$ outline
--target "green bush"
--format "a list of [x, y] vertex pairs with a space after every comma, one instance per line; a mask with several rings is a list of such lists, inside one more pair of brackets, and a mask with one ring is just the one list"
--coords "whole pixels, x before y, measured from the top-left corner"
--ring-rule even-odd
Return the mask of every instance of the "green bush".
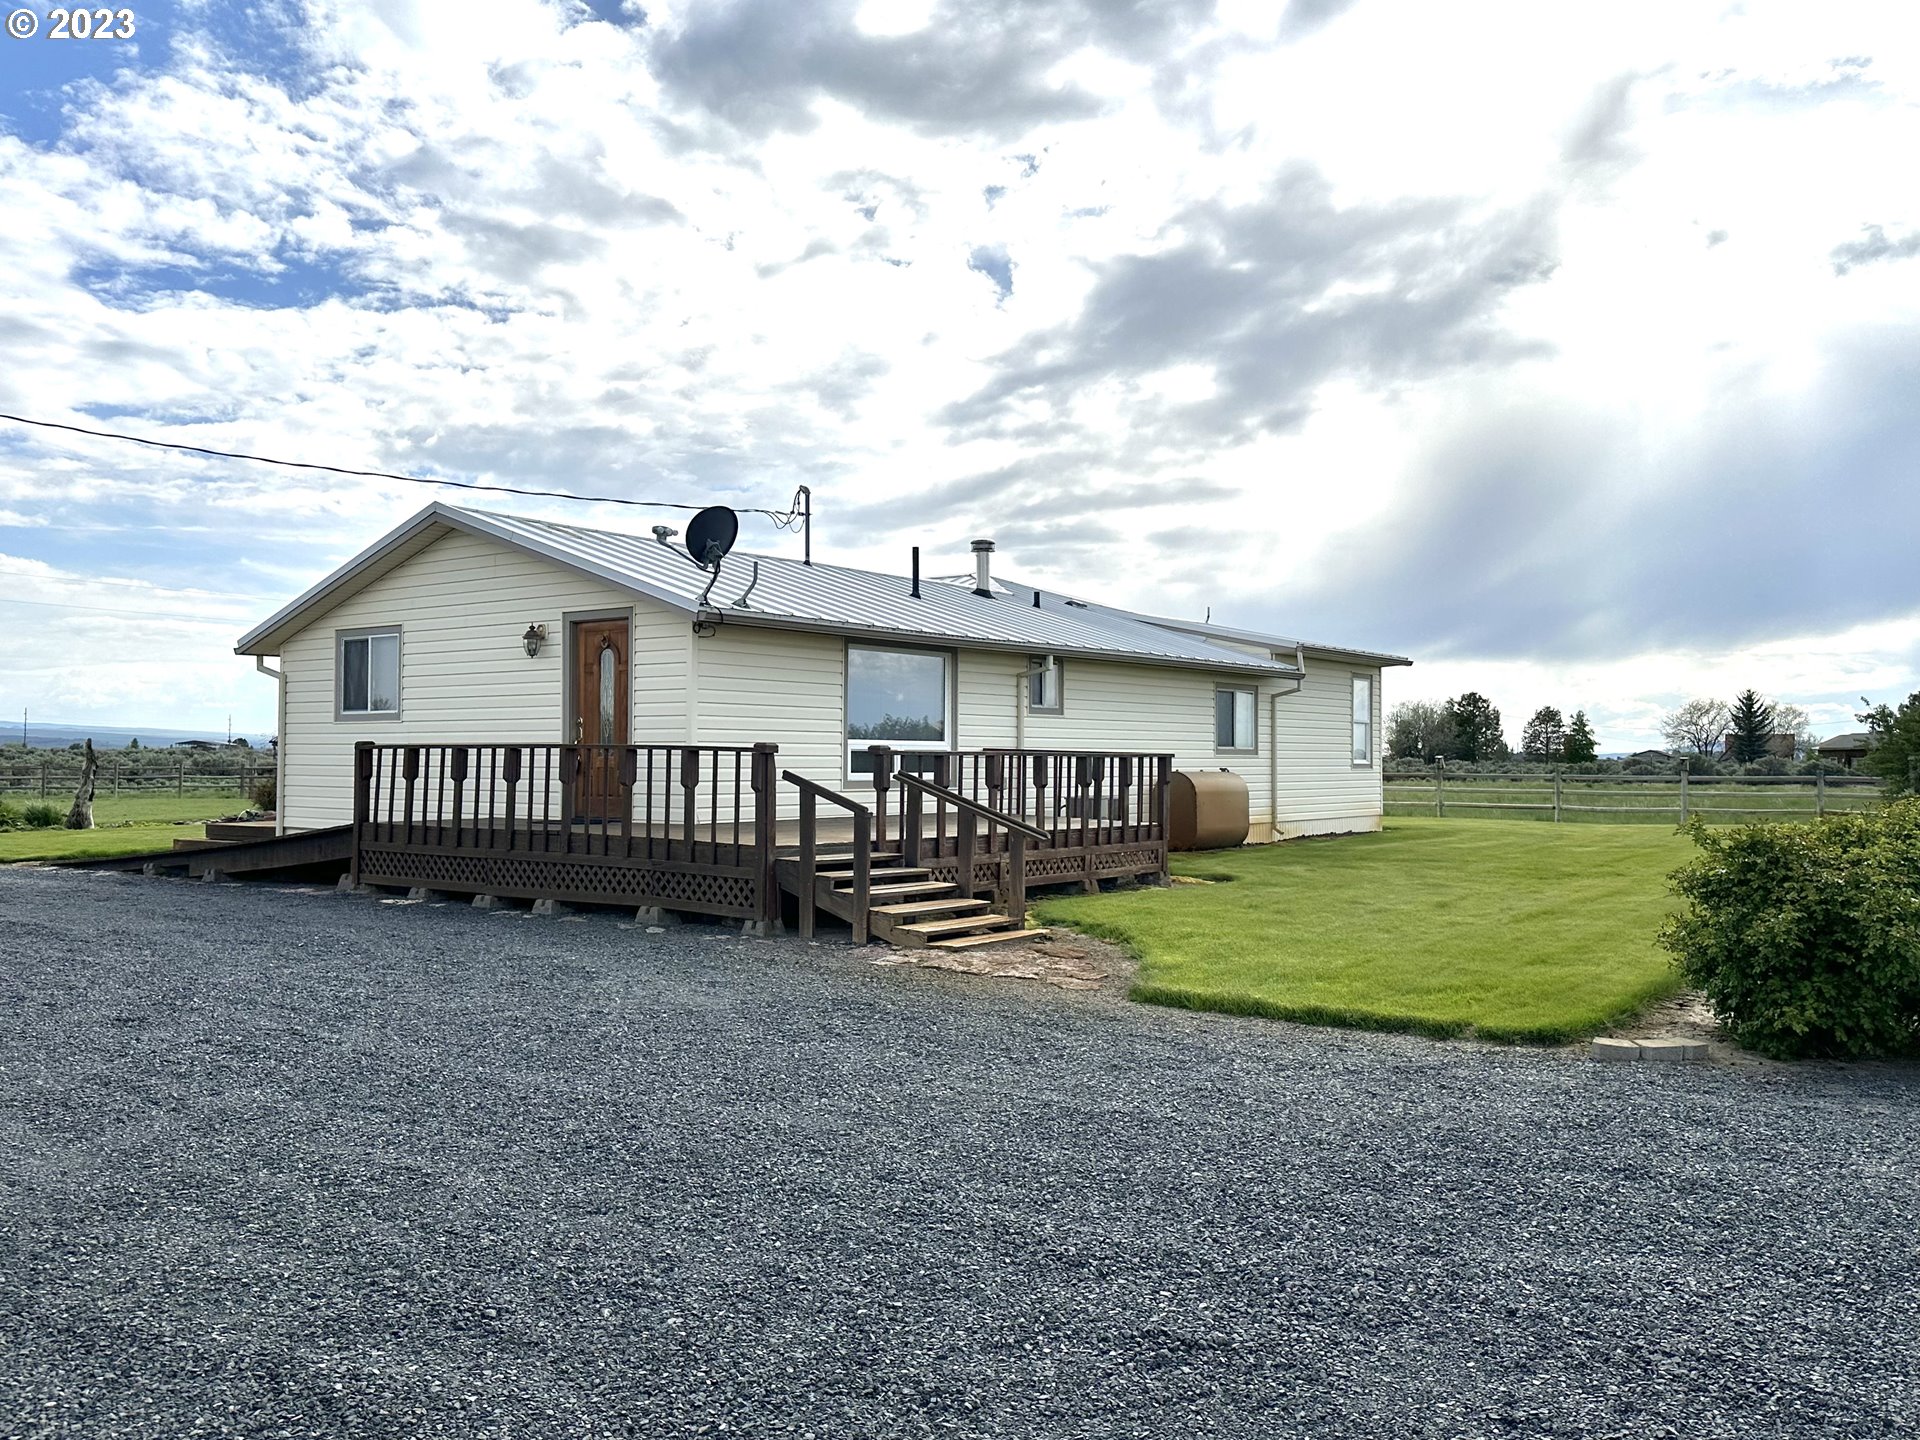
[[275, 776], [269, 775], [254, 782], [250, 792], [250, 798], [253, 805], [260, 810], [270, 812], [276, 810], [277, 781]]
[[1920, 800], [1904, 800], [1873, 811], [1836, 815], [1811, 824], [1758, 824], [1711, 831], [1697, 818], [1688, 828], [1701, 853], [1672, 876], [1686, 907], [1660, 934], [1687, 981], [1705, 992], [1721, 1021], [1741, 1044], [1778, 1058], [1887, 1056], [1920, 1052]]
[[20, 823], [20, 812], [0, 797], [0, 830], [6, 830], [14, 827]]
[[66, 813], [59, 807], [46, 801], [36, 801], [25, 806], [21, 812], [21, 823], [27, 828], [54, 828], [65, 824]]

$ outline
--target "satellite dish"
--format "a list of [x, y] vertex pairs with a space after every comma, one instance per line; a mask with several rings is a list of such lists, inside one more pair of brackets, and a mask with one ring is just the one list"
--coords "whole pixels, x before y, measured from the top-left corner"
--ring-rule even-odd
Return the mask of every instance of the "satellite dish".
[[739, 523], [737, 514], [727, 506], [712, 506], [700, 511], [687, 526], [686, 547], [695, 563], [705, 568], [715, 568], [732, 549], [738, 537]]

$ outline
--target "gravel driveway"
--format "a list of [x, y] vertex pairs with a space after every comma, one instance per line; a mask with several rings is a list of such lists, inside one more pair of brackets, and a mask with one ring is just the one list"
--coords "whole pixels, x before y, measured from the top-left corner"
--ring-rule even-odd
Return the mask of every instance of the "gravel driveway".
[[1896, 1067], [1666, 1069], [1190, 1015], [1004, 981], [877, 967], [843, 944], [744, 940], [705, 926], [648, 934], [602, 914], [568, 922], [303, 891], [11, 869], [0, 882], [0, 1436], [923, 1436], [1909, 1436], [1920, 1432], [1920, 1073]]

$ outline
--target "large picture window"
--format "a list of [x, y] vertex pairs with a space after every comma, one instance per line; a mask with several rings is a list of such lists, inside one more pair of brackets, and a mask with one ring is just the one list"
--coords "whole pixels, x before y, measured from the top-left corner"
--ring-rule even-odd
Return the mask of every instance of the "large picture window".
[[337, 644], [338, 712], [342, 717], [394, 715], [400, 710], [400, 632], [396, 629], [342, 633]]
[[846, 727], [850, 775], [871, 775], [874, 764], [866, 749], [881, 743], [902, 750], [943, 750], [951, 748], [949, 658], [944, 652], [849, 645], [847, 652]]
[[1352, 676], [1353, 702], [1352, 726], [1353, 738], [1353, 764], [1371, 764], [1373, 756], [1373, 682], [1371, 676]]
[[1216, 749], [1226, 751], [1254, 751], [1257, 745], [1255, 690], [1248, 688], [1224, 688], [1216, 689]]

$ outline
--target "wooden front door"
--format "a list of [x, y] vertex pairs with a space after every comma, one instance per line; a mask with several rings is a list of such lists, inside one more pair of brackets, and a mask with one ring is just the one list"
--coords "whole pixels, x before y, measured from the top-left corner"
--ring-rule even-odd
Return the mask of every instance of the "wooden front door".
[[611, 819], [624, 815], [628, 801], [627, 787], [621, 783], [621, 753], [616, 747], [628, 745], [631, 688], [628, 622], [624, 619], [574, 621], [572, 631], [573, 674], [571, 678], [575, 743], [584, 746], [574, 784], [574, 815], [590, 820]]

